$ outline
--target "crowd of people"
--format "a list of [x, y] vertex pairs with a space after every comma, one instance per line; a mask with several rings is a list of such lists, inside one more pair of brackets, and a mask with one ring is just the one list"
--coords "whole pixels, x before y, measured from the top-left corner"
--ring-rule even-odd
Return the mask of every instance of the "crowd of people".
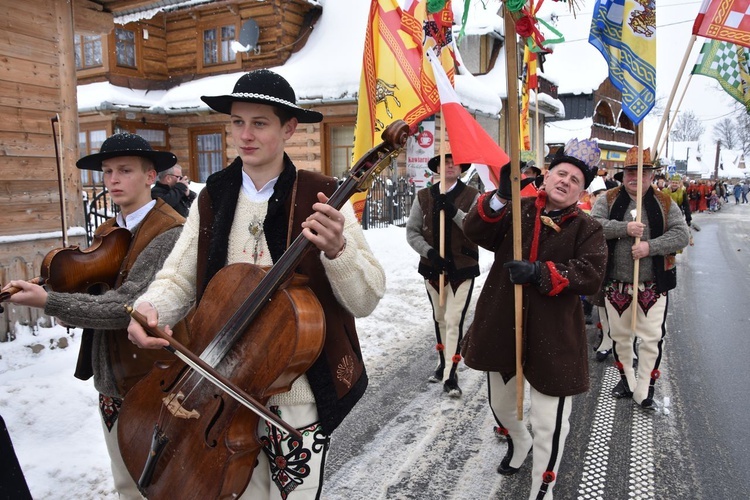
[[[62, 293], [19, 280], [10, 281], [12, 303], [39, 308], [68, 325], [84, 328], [76, 376], [94, 381], [116, 489], [121, 499], [141, 499], [150, 486], [147, 480], [138, 482], [123, 457], [120, 429], [133, 390], [155, 364], [165, 360], [170, 341], [146, 333], [158, 328], [188, 346], [197, 341], [208, 309], [226, 321], [220, 332], [238, 327], [232, 288], [251, 281], [250, 299], [267, 292], [251, 320], [271, 309], [274, 323], [293, 315], [279, 296], [304, 287], [311, 307], [304, 324], [311, 343], [309, 365], [296, 360], [301, 374], [281, 379], [259, 395], [262, 405], [298, 433], [279, 428], [273, 419], [257, 418], [225, 438], [237, 443], [258, 439], [257, 453], [232, 464], [232, 473], [248, 479], [224, 483], [221, 495], [245, 499], [284, 498], [298, 500], [320, 498], [331, 435], [365, 392], [368, 383], [354, 318], [370, 315], [385, 292], [385, 273], [368, 246], [350, 203], [332, 204], [338, 184], [335, 178], [297, 168], [284, 150], [299, 125], [322, 122], [323, 114], [297, 106], [294, 90], [283, 77], [266, 69], [243, 74], [230, 94], [201, 97], [215, 111], [227, 115], [231, 142], [238, 155], [226, 168], [210, 176], [197, 196], [173, 153], [153, 150], [147, 141], [135, 134], [115, 134], [105, 141], [98, 152], [79, 159], [77, 168], [100, 171], [119, 212], [96, 231], [126, 230], [129, 243], [115, 283], [100, 293]], [[443, 179], [417, 194], [406, 226], [406, 239], [418, 255], [418, 269], [432, 307], [437, 361], [427, 380], [440, 384], [446, 397], [462, 398], [457, 372], [460, 364], [488, 373], [488, 406], [508, 447], [496, 467], [499, 474], [514, 475], [532, 454], [531, 499], [552, 498], [570, 426], [573, 396], [589, 390], [587, 321], [597, 307], [601, 340], [593, 347], [598, 361], [613, 357], [621, 379], [610, 390], [614, 398], [631, 400], [648, 413], [659, 407], [655, 395], [664, 345], [669, 291], [676, 287], [676, 255], [689, 244], [692, 213], [718, 210], [731, 193], [745, 204], [750, 185], [688, 181], [676, 175], [659, 178], [648, 149], [642, 152], [642, 176], [638, 177], [638, 148], [630, 149], [614, 180], [600, 165], [601, 152], [595, 139], [571, 140], [553, 156], [546, 168], [523, 164], [519, 200], [513, 200], [510, 163], [501, 168], [497, 188], [482, 194], [459, 178], [468, 165], [454, 163], [452, 154], [431, 158], [427, 167]], [[473, 323], [466, 325], [478, 268], [479, 246], [494, 253], [494, 261], [473, 312]], [[306, 277], [299, 280], [283, 275], [267, 286], [273, 271], [299, 240], [314, 250], [300, 253], [290, 269]], [[528, 422], [517, 416], [518, 390], [526, 385], [531, 389]], [[280, 349], [281, 331], [262, 337], [270, 361]], [[190, 412], [181, 403], [190, 394], [176, 394], [166, 405], [176, 418]], [[131, 304], [145, 319], [135, 321], [122, 305]], [[226, 305], [212, 301], [213, 295], [228, 290]], [[524, 308], [514, 307], [519, 293]], [[516, 329], [519, 314], [523, 336]], [[249, 370], [267, 370], [266, 364]]]

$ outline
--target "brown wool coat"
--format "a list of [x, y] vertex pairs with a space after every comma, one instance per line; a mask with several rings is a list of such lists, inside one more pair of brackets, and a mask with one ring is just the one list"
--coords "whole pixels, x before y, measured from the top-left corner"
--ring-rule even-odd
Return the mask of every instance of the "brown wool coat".
[[[559, 397], [586, 392], [589, 387], [587, 338], [580, 296], [594, 294], [599, 290], [606, 270], [607, 248], [601, 225], [573, 205], [551, 218], [561, 231], [541, 223], [539, 215], [547, 194], [541, 190], [537, 198], [522, 198], [521, 209], [523, 259], [542, 261], [541, 285], [523, 285], [523, 374], [533, 387], [544, 394]], [[509, 204], [496, 214], [489, 206], [490, 195], [483, 195], [464, 221], [464, 234], [479, 245], [495, 253], [495, 259], [477, 303], [475, 318], [464, 340], [462, 352], [467, 366], [478, 370], [499, 372], [509, 377], [515, 374], [515, 322], [514, 287], [503, 264], [513, 258], [512, 214]]]

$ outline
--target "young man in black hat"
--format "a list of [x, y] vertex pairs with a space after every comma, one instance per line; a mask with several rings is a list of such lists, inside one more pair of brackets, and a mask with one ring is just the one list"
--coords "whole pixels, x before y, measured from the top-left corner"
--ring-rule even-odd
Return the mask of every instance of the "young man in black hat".
[[[183, 234], [148, 292], [135, 303], [152, 324], [170, 325], [185, 315], [191, 303], [199, 303], [210, 279], [224, 266], [241, 261], [265, 267], [275, 264], [296, 236], [302, 234], [319, 250], [307, 252], [298, 271], [310, 277], [309, 285], [325, 311], [325, 343], [321, 354], [309, 370], [294, 382], [290, 391], [272, 396], [266, 404], [287, 423], [305, 432], [302, 444], [261, 420], [257, 431], [263, 446], [247, 489], [235, 492], [244, 499], [283, 498], [296, 499], [319, 498], [322, 488], [325, 460], [331, 434], [365, 392], [367, 378], [356, 333], [354, 317], [366, 316], [374, 309], [385, 291], [385, 273], [372, 254], [349, 202], [339, 210], [325, 203], [337, 187], [336, 179], [296, 168], [284, 150], [299, 123], [320, 123], [322, 114], [298, 107], [293, 89], [283, 77], [269, 70], [255, 70], [240, 77], [232, 94], [202, 98], [213, 110], [230, 115], [232, 143], [239, 156], [227, 167], [209, 177], [189, 215]], [[165, 345], [165, 340], [148, 337], [138, 323], [131, 322], [130, 337], [141, 346], [155, 348]]]
[[[607, 273], [604, 286], [605, 305], [615, 360], [621, 379], [611, 392], [615, 398], [631, 398], [644, 409], [655, 410], [654, 387], [660, 375], [659, 367], [662, 358], [669, 291], [676, 286], [676, 264], [675, 253], [689, 244], [689, 229], [680, 208], [667, 193], [654, 189], [653, 181], [656, 168], [651, 160], [649, 147], [643, 151], [641, 221], [636, 221], [636, 208], [638, 180], [638, 147], [627, 150], [623, 174], [622, 186], [609, 190], [596, 201], [591, 214], [603, 227], [608, 246]], [[632, 307], [637, 307], [635, 334], [641, 341], [638, 347], [638, 369], [637, 378], [633, 364], [633, 344]], [[638, 279], [634, 282], [634, 260], [640, 260]], [[634, 286], [637, 290], [635, 302], [633, 298]]]
[[[569, 420], [574, 396], [589, 390], [587, 334], [580, 296], [594, 294], [600, 287], [605, 271], [606, 245], [601, 226], [578, 208], [578, 198], [596, 174], [594, 169], [600, 158], [600, 151], [595, 141], [573, 139], [552, 159], [543, 184], [536, 197], [521, 197], [522, 257], [515, 261], [509, 164], [502, 169], [498, 191], [483, 194], [464, 221], [464, 230], [467, 237], [496, 255], [477, 303], [474, 320], [464, 339], [462, 351], [467, 367], [488, 372], [489, 404], [507, 439], [507, 452], [496, 470], [503, 475], [516, 474], [533, 448], [530, 500], [551, 498], [570, 425]], [[533, 437], [522, 420], [517, 419], [516, 314], [521, 314], [523, 324], [522, 359], [523, 377], [530, 386], [530, 420]], [[522, 285], [523, 311], [514, 310], [515, 285]]]
[[[102, 171], [104, 183], [112, 200], [119, 208], [117, 215], [97, 228], [95, 235], [101, 235], [114, 227], [127, 228], [132, 236], [114, 288], [100, 295], [84, 293], [58, 293], [24, 281], [11, 281], [9, 285], [22, 290], [10, 297], [9, 302], [32, 307], [43, 308], [46, 314], [56, 317], [67, 325], [84, 328], [75, 376], [84, 380], [94, 377], [94, 385], [99, 392], [99, 402], [106, 442], [112, 465], [115, 487], [121, 499], [141, 499], [140, 494], [121, 457], [117, 440], [117, 422], [122, 399], [136, 382], [151, 369], [158, 359], [169, 359], [165, 352], [157, 351], [145, 353], [130, 342], [126, 331], [130, 318], [123, 306], [131, 303], [145, 291], [173, 247], [182, 229], [184, 218], [161, 200], [151, 200], [151, 189], [158, 172], [172, 167], [177, 159], [172, 153], [153, 150], [146, 140], [134, 134], [115, 134], [104, 141], [98, 153], [81, 158], [77, 163], [78, 169]], [[174, 330], [183, 343], [187, 340], [185, 327], [180, 323]]]
[[[463, 334], [464, 321], [471, 297], [475, 277], [479, 275], [478, 247], [464, 236], [462, 228], [464, 218], [479, 196], [479, 192], [461, 181], [460, 174], [468, 169], [469, 164], [455, 165], [451, 153], [444, 156], [445, 168], [445, 192], [441, 194], [440, 182], [436, 183], [429, 188], [420, 190], [413, 204], [406, 226], [408, 243], [421, 257], [418, 268], [418, 273], [424, 277], [426, 290], [433, 309], [433, 317], [437, 342], [438, 362], [435, 372], [428, 378], [429, 382], [442, 382], [444, 391], [451, 397], [461, 397], [457, 371], [460, 360], [460, 344]], [[441, 210], [445, 210], [445, 251], [442, 257], [439, 252], [440, 233], [439, 219]], [[428, 168], [436, 174], [440, 174], [440, 156], [435, 156], [428, 163]], [[440, 305], [439, 292], [439, 277], [445, 273], [444, 304]]]

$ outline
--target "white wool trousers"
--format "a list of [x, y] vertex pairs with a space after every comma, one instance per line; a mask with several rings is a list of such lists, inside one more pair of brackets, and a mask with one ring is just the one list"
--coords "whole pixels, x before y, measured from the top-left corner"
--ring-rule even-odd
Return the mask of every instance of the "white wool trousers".
[[512, 442], [512, 457], [509, 466], [517, 468], [521, 466], [532, 448], [532, 480], [529, 500], [553, 500], [553, 489], [564, 449], [565, 442], [570, 429], [569, 419], [572, 409], [572, 397], [558, 397], [545, 395], [530, 386], [530, 399], [529, 422], [534, 435], [532, 437], [524, 422], [517, 419], [516, 400], [517, 389], [515, 376], [506, 383], [498, 372], [488, 372], [488, 381], [490, 406], [500, 426], [506, 429]]
[[595, 349], [598, 351], [606, 351], [612, 349], [612, 341], [609, 330], [610, 330], [609, 324], [606, 313], [606, 307], [602, 306], [597, 306], [599, 321], [601, 325], [602, 337], [601, 344]]
[[258, 462], [253, 472], [249, 485], [239, 498], [243, 500], [315, 500], [320, 498], [323, 483], [325, 459], [329, 448], [330, 438], [321, 432], [316, 405], [312, 403], [297, 405], [282, 405], [271, 407], [271, 411], [279, 415], [282, 420], [301, 432], [303, 439], [301, 443], [284, 431], [271, 426], [262, 418], [258, 425], [258, 434], [264, 447], [258, 455]]
[[102, 417], [101, 411], [98, 411], [102, 424], [106, 446], [110, 457], [111, 467], [115, 488], [119, 496], [120, 500], [141, 500], [144, 498], [139, 492], [136, 481], [132, 478], [122, 458], [117, 437], [117, 432], [119, 419], [116, 420], [111, 430], [108, 429]]
[[[628, 387], [633, 393], [633, 400], [640, 404], [645, 398], [653, 398], [654, 386], [660, 375], [659, 368], [661, 361], [664, 337], [666, 332], [666, 320], [668, 301], [667, 291], [657, 297], [652, 293], [646, 292], [642, 284], [638, 293], [640, 302], [632, 301], [625, 309], [623, 303], [614, 304], [608, 297], [606, 303], [606, 311], [610, 329], [610, 336], [613, 342], [613, 352], [618, 368], [627, 381]], [[634, 357], [633, 342], [633, 334], [641, 340], [638, 346], [638, 365], [637, 377], [633, 364]], [[609, 286], [621, 288], [618, 295], [611, 295], [621, 297], [628, 292], [622, 283], [615, 282]], [[637, 306], [635, 331], [632, 327], [632, 308]]]
[[473, 289], [474, 279], [470, 279], [462, 282], [454, 292], [450, 284], [446, 282], [444, 289], [445, 301], [444, 305], [440, 306], [439, 292], [425, 279], [425, 285], [433, 310], [433, 317], [435, 324], [437, 345], [443, 347], [438, 349], [438, 369], [443, 368], [443, 383], [450, 378], [456, 378], [458, 362], [454, 361], [454, 357], [460, 356], [460, 343], [463, 336], [464, 322], [471, 298], [471, 293]]

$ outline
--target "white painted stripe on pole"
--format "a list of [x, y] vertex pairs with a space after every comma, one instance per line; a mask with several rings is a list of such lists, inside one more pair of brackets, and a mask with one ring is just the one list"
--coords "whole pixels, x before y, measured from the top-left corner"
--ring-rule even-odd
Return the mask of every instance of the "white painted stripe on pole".
[[612, 433], [617, 400], [611, 394], [611, 388], [615, 386], [620, 379], [619, 371], [611, 365], [605, 371], [591, 428], [591, 433], [584, 459], [584, 463], [581, 480], [578, 489], [578, 500], [585, 500], [604, 499], [604, 494]]
[[654, 413], [634, 408], [631, 426], [631, 442], [629, 474], [629, 498], [640, 500], [650, 500], [655, 498], [654, 471], [655, 473], [654, 448], [654, 427], [653, 423]]

